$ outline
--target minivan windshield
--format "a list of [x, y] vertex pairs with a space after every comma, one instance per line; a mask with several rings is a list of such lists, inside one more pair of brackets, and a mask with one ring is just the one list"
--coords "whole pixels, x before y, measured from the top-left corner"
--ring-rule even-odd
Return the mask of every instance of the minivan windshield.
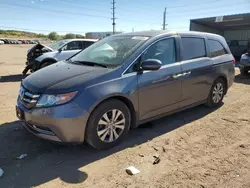
[[146, 41], [147, 41], [149, 37], [141, 36], [132, 36], [128, 35], [128, 36], [123, 35], [121, 36], [114, 36], [105, 38], [94, 44], [89, 47], [71, 58], [70, 61], [71, 63], [78, 62], [92, 62], [96, 64], [101, 64], [106, 66], [107, 67], [114, 67], [118, 66], [139, 47]]
[[61, 41], [57, 41], [51, 44], [49, 47], [54, 50], [58, 50], [59, 48], [63, 46], [67, 43], [68, 43], [68, 40], [59, 40]]

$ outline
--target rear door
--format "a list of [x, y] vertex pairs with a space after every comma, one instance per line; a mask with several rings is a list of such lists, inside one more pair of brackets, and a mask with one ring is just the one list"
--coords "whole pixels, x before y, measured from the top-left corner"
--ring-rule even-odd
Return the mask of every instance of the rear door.
[[183, 35], [181, 38], [181, 49], [182, 59], [181, 64], [182, 70], [182, 74], [181, 78], [182, 82], [182, 94], [180, 106], [182, 107], [187, 106], [206, 99], [208, 95], [210, 87], [209, 86], [209, 78], [212, 73], [212, 68], [213, 64], [212, 60], [208, 56], [208, 47], [206, 43], [207, 39], [206, 37], [187, 36]]
[[72, 41], [66, 44], [66, 45], [62, 47], [62, 51], [59, 51], [56, 56], [56, 59], [59, 61], [64, 60], [68, 58], [69, 58], [77, 53], [82, 50], [83, 46], [82, 48], [82, 41]]

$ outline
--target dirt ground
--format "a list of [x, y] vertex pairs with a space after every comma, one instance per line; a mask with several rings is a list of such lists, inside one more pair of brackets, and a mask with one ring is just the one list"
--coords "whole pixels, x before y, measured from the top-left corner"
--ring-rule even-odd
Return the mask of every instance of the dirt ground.
[[[201, 106], [155, 121], [150, 124], [144, 125], [135, 130], [130, 131], [127, 139], [119, 146], [107, 151], [96, 151], [86, 144], [82, 146], [67, 146], [55, 144], [35, 137], [25, 130], [15, 116], [15, 106], [21, 78], [21, 73], [24, 67], [26, 52], [30, 45], [1, 45], [0, 51], [0, 167], [6, 172], [0, 179], [0, 188], [7, 188], [11, 187], [20, 188], [41, 187], [39, 188], [62, 187], [78, 188], [91, 187], [114, 188], [118, 187], [135, 188], [177, 188], [211, 188], [215, 187], [222, 188], [250, 188], [250, 78], [240, 77], [238, 69], [234, 85], [230, 89], [224, 100], [224, 105], [214, 110]], [[125, 168], [132, 164], [142, 172], [134, 176], [130, 176], [125, 173]], [[153, 165], [154, 155], [160, 155], [160, 164]], [[22, 154], [27, 154], [27, 158], [20, 160], [15, 159]]]

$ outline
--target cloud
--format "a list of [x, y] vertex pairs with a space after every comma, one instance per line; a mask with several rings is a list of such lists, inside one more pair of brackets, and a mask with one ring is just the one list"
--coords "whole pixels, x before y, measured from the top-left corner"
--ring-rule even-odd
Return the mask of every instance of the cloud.
[[34, 4], [36, 3], [33, 1], [29, 1]]

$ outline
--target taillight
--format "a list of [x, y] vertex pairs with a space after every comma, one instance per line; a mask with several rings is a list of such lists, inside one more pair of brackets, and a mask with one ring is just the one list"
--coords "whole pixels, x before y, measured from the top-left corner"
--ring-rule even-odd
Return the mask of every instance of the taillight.
[[233, 59], [233, 65], [236, 65], [236, 61], [237, 60]]

